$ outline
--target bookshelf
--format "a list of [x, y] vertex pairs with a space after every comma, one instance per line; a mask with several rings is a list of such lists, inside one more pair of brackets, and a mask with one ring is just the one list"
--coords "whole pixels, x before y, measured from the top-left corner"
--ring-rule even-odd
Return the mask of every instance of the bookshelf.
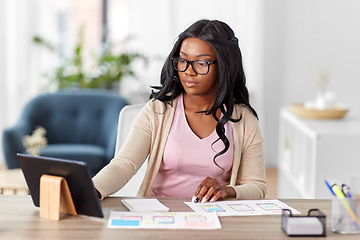
[[280, 112], [279, 141], [278, 184], [278, 198], [308, 198], [327, 199], [332, 197], [324, 182], [325, 179], [330, 178], [334, 180], [341, 185], [343, 183], [350, 184], [351, 177], [360, 177], [360, 120], [355, 117], [346, 117], [340, 120], [315, 120], [303, 119], [298, 117], [285, 108], [282, 108]]

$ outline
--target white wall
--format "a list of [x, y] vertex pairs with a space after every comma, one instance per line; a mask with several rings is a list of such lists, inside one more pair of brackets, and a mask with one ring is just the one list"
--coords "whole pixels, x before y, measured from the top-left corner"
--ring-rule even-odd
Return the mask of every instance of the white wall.
[[358, 11], [360, 8], [360, 1], [352, 0], [315, 1], [307, 0], [305, 1], [286, 1], [285, 6], [285, 16], [284, 29], [286, 29], [284, 36], [284, 47], [283, 74], [285, 91], [284, 96], [284, 101], [303, 101], [304, 99], [313, 98], [316, 93], [316, 88], [313, 82], [313, 74], [320, 68], [324, 66], [330, 68], [330, 79], [329, 90], [335, 91], [338, 95], [338, 100], [350, 104], [353, 112], [358, 114], [360, 107], [355, 102], [359, 100], [358, 93], [358, 87], [360, 87], [360, 74], [359, 70], [360, 62], [360, 15]]
[[277, 159], [278, 117], [280, 108], [290, 103], [316, 99], [317, 88], [313, 80], [314, 75], [321, 67], [327, 67], [330, 71], [328, 90], [336, 93], [338, 102], [349, 104], [351, 111], [348, 116], [357, 117], [360, 111], [360, 98], [359, 94], [360, 84], [360, 15], [358, 11], [360, 7], [360, 1], [354, 0], [282, 0], [264, 1], [264, 77], [263, 81], [265, 89], [264, 94], [264, 104], [265, 112], [264, 116], [265, 126], [264, 130], [265, 140], [265, 150], [268, 165], [277, 165]]

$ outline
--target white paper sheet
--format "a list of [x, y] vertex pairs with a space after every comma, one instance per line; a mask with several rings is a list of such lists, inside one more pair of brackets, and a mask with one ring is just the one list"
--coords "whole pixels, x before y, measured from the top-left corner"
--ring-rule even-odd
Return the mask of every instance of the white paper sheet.
[[141, 199], [122, 199], [121, 202], [132, 212], [165, 212], [169, 211], [169, 208], [164, 205], [159, 201], [156, 199], [143, 199], [139, 198]]
[[108, 228], [112, 228], [149, 229], [220, 229], [221, 225], [217, 215], [213, 212], [198, 213], [190, 212], [127, 212], [111, 211], [110, 216], [108, 222]]
[[218, 201], [211, 203], [201, 203], [185, 202], [191, 209], [198, 213], [216, 212], [218, 216], [250, 216], [257, 215], [278, 214], [282, 214], [282, 209], [290, 209], [293, 214], [300, 214], [300, 212], [293, 208], [278, 200], [270, 199], [264, 200], [247, 200], [225, 201]]

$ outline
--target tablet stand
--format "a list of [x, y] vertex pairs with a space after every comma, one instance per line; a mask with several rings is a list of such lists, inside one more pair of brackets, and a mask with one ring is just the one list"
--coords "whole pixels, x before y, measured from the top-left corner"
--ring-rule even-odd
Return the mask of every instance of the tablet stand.
[[40, 197], [39, 201], [40, 211], [40, 217], [53, 220], [60, 220], [60, 213], [65, 213], [73, 215], [77, 215], [77, 214], [66, 179], [63, 177], [49, 175], [43, 174], [40, 179]]

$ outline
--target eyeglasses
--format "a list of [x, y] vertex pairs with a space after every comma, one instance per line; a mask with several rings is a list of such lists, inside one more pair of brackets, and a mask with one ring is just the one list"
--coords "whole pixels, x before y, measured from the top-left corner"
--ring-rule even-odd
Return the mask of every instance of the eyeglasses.
[[173, 57], [172, 60], [174, 68], [179, 72], [185, 72], [189, 66], [190, 65], [191, 65], [194, 71], [198, 74], [202, 75], [206, 75], [209, 71], [210, 65], [214, 64], [218, 61], [217, 60], [211, 61], [199, 60], [189, 61], [183, 58], [177, 57]]

